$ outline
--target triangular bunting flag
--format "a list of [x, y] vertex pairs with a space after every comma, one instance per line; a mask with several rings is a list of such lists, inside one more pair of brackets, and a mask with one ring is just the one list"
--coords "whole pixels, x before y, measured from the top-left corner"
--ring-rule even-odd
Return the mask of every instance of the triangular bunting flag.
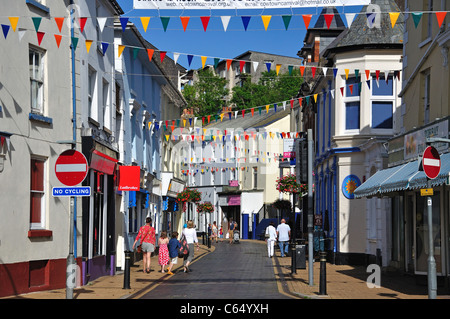
[[103, 42], [102, 43], [102, 52], [104, 56], [109, 46], [109, 43]]
[[266, 113], [268, 113], [270, 105], [266, 105]]
[[210, 16], [202, 16], [204, 17], [200, 17], [205, 33], [210, 20]]
[[231, 59], [227, 59], [226, 63], [227, 67], [227, 70], [229, 70], [231, 65], [232, 61]]
[[276, 72], [277, 76], [278, 76], [280, 69], [282, 65], [281, 64], [277, 64], [276, 67]]
[[291, 65], [289, 65], [288, 68], [289, 75], [292, 76], [293, 66]]
[[152, 49], [147, 49], [147, 53], [148, 55], [149, 61], [152, 61], [153, 53], [154, 55], [154, 50]]
[[175, 64], [177, 64], [177, 61], [179, 57], [179, 53], [173, 53], [173, 59]]
[[308, 29], [310, 21], [311, 21], [312, 15], [310, 14], [303, 14], [302, 16], [305, 26], [306, 29]]
[[286, 31], [288, 30], [288, 27], [290, 23], [292, 16], [290, 15], [283, 15], [282, 17]]
[[259, 63], [260, 62], [252, 62], [253, 67], [254, 71], [255, 73], [258, 67]]
[[334, 78], [336, 78], [338, 70], [337, 68], [333, 68], [333, 72]]
[[63, 17], [55, 17], [54, 19], [57, 25], [58, 29], [60, 33], [62, 32], [62, 28], [64, 21], [65, 18]]
[[220, 59], [218, 58], [214, 58], [214, 68], [217, 68], [220, 61]]
[[183, 30], [186, 31], [188, 23], [190, 19], [190, 17], [188, 16], [182, 16], [184, 17], [180, 17], [181, 22], [183, 27]]
[[205, 56], [201, 56], [202, 66], [202, 68], [204, 68], [207, 60], [207, 57]]
[[163, 51], [160, 51], [160, 60], [162, 64], [163, 62], [167, 52]]
[[335, 14], [324, 14], [324, 16], [327, 26], [328, 30], [330, 28], [334, 15]]
[[124, 45], [118, 45], [118, 56], [119, 58], [122, 54], [125, 47]]
[[354, 13], [346, 13], [345, 15], [347, 24], [347, 28], [350, 28], [352, 24], [356, 14]]
[[129, 18], [125, 17], [120, 17], [120, 21], [122, 28], [122, 32], [124, 32], [126, 28]]
[[97, 20], [98, 25], [100, 29], [100, 32], [103, 32], [105, 26], [107, 21], [107, 18], [105, 17], [98, 17]]
[[19, 17], [9, 17], [9, 20], [12, 28], [15, 33], [16, 29], [18, 23]]
[[38, 32], [42, 19], [41, 17], [32, 17], [32, 19], [35, 29], [36, 32]]
[[316, 71], [316, 67], [311, 67], [312, 76], [314, 79]]
[[75, 37], [71, 37], [71, 41], [73, 49], [76, 50], [78, 44], [79, 38]]
[[254, 108], [251, 108], [251, 112], [253, 118], [254, 115]]
[[241, 74], [245, 65], [246, 61], [240, 61], [240, 72]]
[[314, 95], [314, 100], [316, 104], [317, 102], [318, 93], [317, 93], [315, 94]]
[[248, 26], [251, 18], [251, 16], [243, 16], [241, 17], [242, 21], [245, 31], [247, 31]]
[[370, 82], [372, 81], [368, 80], [367, 79], [366, 83], [370, 91], [370, 85], [371, 87]]
[[86, 48], [87, 52], [88, 53], [89, 53], [91, 46], [93, 42], [92, 40], [86, 40], [85, 43]]
[[267, 71], [270, 72], [271, 68], [271, 62], [267, 62], [265, 63], [266, 65]]
[[369, 80], [370, 74], [370, 70], [365, 70], [366, 76], [366, 80]]
[[399, 12], [389, 12], [390, 19], [391, 21], [391, 25], [393, 29], [395, 25], [400, 14]]
[[190, 67], [191, 64], [193, 59], [193, 55], [187, 55], [188, 63]]
[[349, 69], [345, 69], [346, 80], [348, 80], [349, 74]]
[[412, 12], [413, 21], [416, 29], [422, 17], [423, 13], [419, 12]]
[[221, 19], [225, 33], [227, 30], [227, 28], [231, 17], [229, 16], [221, 16]]
[[81, 33], [83, 32], [87, 21], [87, 17], [80, 17], [79, 20], [80, 31]]
[[341, 94], [343, 97], [344, 95], [344, 87], [342, 87], [340, 88]]
[[62, 35], [55, 34], [54, 36], [56, 41], [57, 46], [59, 49], [60, 45], [62, 39]]
[[438, 23], [439, 28], [441, 28], [441, 27], [446, 16], [447, 12], [436, 12], [436, 15]]
[[150, 20], [150, 17], [140, 17], [141, 23], [143, 27], [145, 33], [146, 32], [147, 32], [148, 25]]
[[37, 37], [39, 46], [40, 46], [43, 38], [45, 34], [44, 32], [37, 32]]
[[267, 31], [270, 21], [272, 17], [273, 16], [267, 15], [263, 15], [265, 16], [261, 16], [264, 26], [266, 32]]
[[299, 69], [300, 69], [300, 73], [302, 77], [304, 76], [304, 72], [305, 68], [304, 66], [300, 66]]
[[1, 25], [3, 33], [3, 34], [6, 40], [10, 27], [11, 26], [2, 24]]
[[170, 19], [170, 17], [160, 17], [161, 22], [163, 26], [164, 31], [166, 32]]

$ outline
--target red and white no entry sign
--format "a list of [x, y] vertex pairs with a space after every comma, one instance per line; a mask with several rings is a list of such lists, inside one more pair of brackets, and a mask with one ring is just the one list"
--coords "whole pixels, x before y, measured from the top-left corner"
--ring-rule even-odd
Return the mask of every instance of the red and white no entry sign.
[[430, 146], [428, 146], [425, 150], [423, 154], [423, 160], [422, 164], [424, 172], [428, 178], [433, 179], [437, 177], [439, 175], [441, 166], [440, 156], [438, 152], [434, 147]]
[[55, 172], [56, 176], [60, 182], [67, 186], [73, 186], [78, 184], [82, 182], [85, 178], [87, 174], [88, 170], [88, 164], [86, 158], [82, 153], [75, 150], [67, 150], [60, 154], [60, 155], [56, 161], [55, 166]]

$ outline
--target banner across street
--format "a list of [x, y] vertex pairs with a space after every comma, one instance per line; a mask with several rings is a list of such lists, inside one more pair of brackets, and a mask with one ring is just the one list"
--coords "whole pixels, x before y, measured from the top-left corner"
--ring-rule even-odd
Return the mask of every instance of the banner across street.
[[370, 0], [192, 0], [188, 1], [182, 0], [161, 0], [157, 1], [153, 0], [133, 0], [133, 8], [136, 9], [213, 9], [261, 9], [284, 8], [292, 8], [334, 6], [357, 6], [370, 4]]

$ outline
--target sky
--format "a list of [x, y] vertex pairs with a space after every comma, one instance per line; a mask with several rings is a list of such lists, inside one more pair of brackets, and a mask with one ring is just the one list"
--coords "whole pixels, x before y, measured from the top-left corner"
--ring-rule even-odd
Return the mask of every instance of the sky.
[[[214, 58], [231, 59], [249, 50], [298, 58], [297, 52], [302, 48], [306, 30], [301, 14], [313, 14], [309, 27], [314, 25], [322, 9], [321, 7], [309, 8], [231, 10], [227, 9], [217, 10], [151, 10], [133, 9], [133, 0], [117, 0], [124, 13], [121, 17], [128, 17], [137, 27], [146, 40], [162, 51], [167, 51], [168, 56], [173, 58], [173, 52], [180, 53], [178, 63], [187, 69], [195, 69], [203, 67], [200, 56], [208, 56], [207, 64], [214, 64]], [[360, 11], [361, 7], [354, 6], [336, 9], [342, 14]], [[273, 15], [266, 32], [260, 15]], [[281, 15], [293, 15], [287, 31], [286, 31]], [[231, 16], [227, 30], [225, 33], [220, 16]], [[142, 27], [140, 17], [150, 17], [150, 21], [146, 32]], [[210, 20], [205, 33], [200, 16], [211, 16]], [[179, 16], [191, 16], [185, 32]], [[245, 31], [242, 21], [241, 16], [251, 16], [247, 31]], [[160, 17], [171, 17], [166, 31], [164, 31]], [[186, 55], [195, 55], [189, 67]], [[342, 16], [344, 22], [346, 17]]]

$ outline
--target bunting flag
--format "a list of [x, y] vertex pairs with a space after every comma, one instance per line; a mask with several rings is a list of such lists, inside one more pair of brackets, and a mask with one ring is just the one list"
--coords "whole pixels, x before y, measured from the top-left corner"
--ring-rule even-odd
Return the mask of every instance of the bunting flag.
[[267, 31], [269, 24], [271, 20], [272, 16], [268, 15], [263, 15], [265, 16], [261, 16], [264, 26], [266, 32]]
[[327, 26], [328, 30], [330, 28], [334, 15], [335, 14], [324, 14], [324, 16]]
[[122, 28], [122, 32], [124, 32], [127, 26], [129, 18], [125, 17], [120, 17], [120, 20], [119, 18]]
[[147, 54], [150, 62], [151, 60], [152, 62], [153, 53], [154, 55], [154, 50], [152, 49], [147, 49]]
[[103, 42], [101, 43], [102, 47], [102, 52], [103, 56], [104, 56], [109, 46], [109, 43]]
[[101, 34], [102, 33], [106, 24], [107, 20], [107, 18], [105, 17], [98, 17], [97, 20], [98, 25], [100, 29]]
[[20, 17], [9, 17], [10, 25], [11, 23], [11, 28], [12, 28], [15, 33], [16, 31], [17, 26], [19, 18]]
[[187, 55], [187, 58], [189, 66], [191, 65], [193, 59], [193, 55]]
[[147, 29], [150, 21], [150, 17], [140, 17], [140, 19], [142, 26], [144, 30], [144, 32], [147, 32]]
[[202, 66], [202, 68], [204, 68], [207, 60], [207, 57], [205, 56], [201, 56]]
[[229, 16], [221, 16], [221, 19], [224, 30], [226, 33], [228, 26], [229, 22], [231, 17]]
[[374, 25], [376, 18], [376, 14], [378, 13], [374, 12], [376, 13], [368, 13], [366, 14], [367, 18], [367, 23], [368, 21], [369, 28], [373, 28], [374, 26]]
[[182, 16], [184, 17], [180, 17], [181, 22], [183, 27], [183, 30], [186, 31], [188, 23], [189, 23], [190, 17], [186, 16]]
[[56, 43], [58, 48], [60, 48], [60, 44], [62, 39], [62, 35], [55, 34], [54, 36], [55, 38]]
[[232, 60], [231, 59], [227, 59], [226, 63], [227, 67], [227, 70], [229, 70], [231, 66]]
[[422, 17], [422, 13], [420, 12], [412, 12], [413, 21], [416, 29]]
[[240, 72], [241, 74], [245, 65], [246, 61], [240, 61]]
[[123, 51], [125, 48], [125, 46], [123, 45], [118, 45], [118, 55], [119, 59], [121, 55], [122, 55]]
[[283, 15], [282, 17], [283, 21], [286, 31], [287, 31], [292, 17], [291, 15]]
[[251, 16], [243, 16], [241, 17], [242, 21], [245, 31], [247, 31], [248, 26], [251, 18]]
[[162, 64], [163, 62], [167, 52], [163, 51], [160, 51], [160, 60]]
[[444, 20], [446, 16], [447, 12], [436, 12], [436, 15], [438, 23], [439, 28], [441, 28]]
[[83, 32], [87, 21], [87, 17], [80, 17], [78, 20], [79, 25], [80, 29], [81, 34]]
[[32, 17], [33, 25], [34, 23], [35, 31], [38, 32], [39, 30], [39, 29], [42, 19], [41, 17]]
[[37, 37], [39, 46], [40, 46], [42, 41], [45, 34], [44, 32], [37, 32]]
[[210, 16], [202, 16], [204, 17], [200, 17], [205, 33], [210, 20]]
[[393, 29], [397, 21], [400, 14], [399, 12], [390, 12], [389, 15], [389, 17], [390, 15], [391, 25]]
[[347, 24], [347, 28], [350, 28], [353, 22], [356, 15], [355, 13], [346, 13], [345, 16]]
[[93, 42], [92, 40], [86, 40], [85, 43], [86, 48], [87, 52], [88, 53], [89, 53], [91, 46]]
[[276, 64], [276, 75], [278, 76], [280, 70], [282, 65], [280, 64]]
[[313, 14], [303, 14], [302, 16], [305, 26], [306, 29], [308, 29], [310, 21], [311, 21], [312, 15]]
[[75, 37], [72, 37], [71, 40], [72, 46], [74, 49], [75, 51], [76, 49], [78, 44], [79, 38]]
[[167, 30], [168, 25], [170, 20], [170, 17], [160, 17], [161, 22], [163, 26], [164, 32], [168, 31]]
[[1, 24], [2, 29], [5, 40], [6, 39], [10, 28], [10, 26], [8, 25]]
[[305, 66], [300, 66], [299, 69], [300, 69], [300, 73], [302, 77], [304, 76]]
[[178, 59], [179, 57], [179, 53], [173, 53], [173, 59], [175, 64], [177, 64]]

